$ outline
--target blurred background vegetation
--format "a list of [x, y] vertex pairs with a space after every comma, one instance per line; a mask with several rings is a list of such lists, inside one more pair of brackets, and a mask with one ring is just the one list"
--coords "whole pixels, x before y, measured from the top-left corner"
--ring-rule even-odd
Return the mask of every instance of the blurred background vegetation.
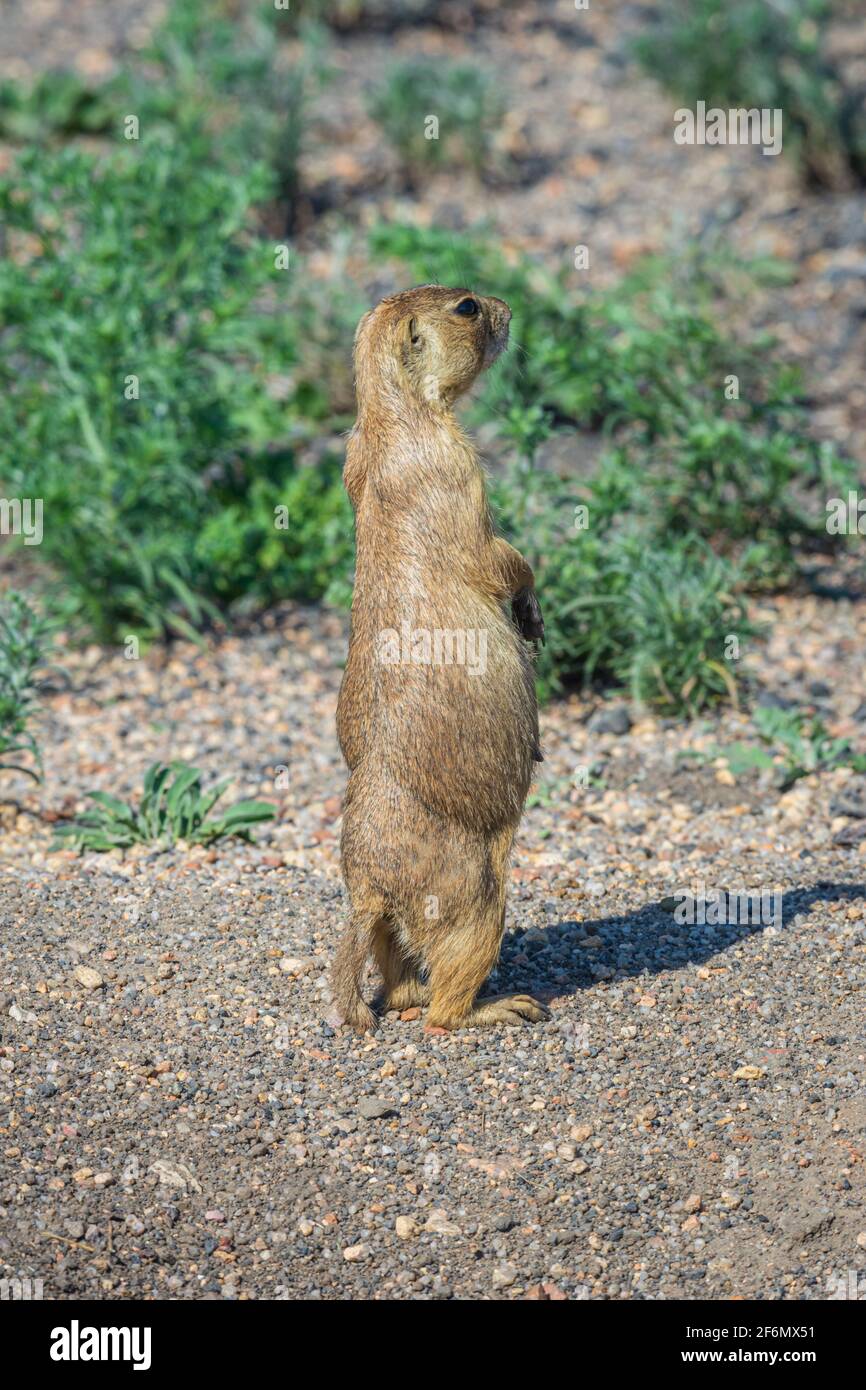
[[[767, 335], [740, 331], [743, 298], [785, 281], [786, 267], [773, 258], [744, 258], [706, 241], [630, 262], [615, 283], [589, 289], [565, 257], [557, 268], [528, 250], [513, 255], [489, 224], [442, 230], [412, 212], [432, 172], [459, 169], [490, 190], [527, 179], [527, 152], [502, 148], [505, 97], [496, 70], [418, 53], [369, 76], [366, 112], [391, 150], [399, 217], [326, 218], [330, 273], [317, 272], [314, 229], [321, 210], [304, 185], [303, 160], [310, 125], [340, 82], [329, 55], [333, 39], [420, 19], [463, 28], [488, 7], [403, 1], [399, 22], [388, 0], [321, 0], [288, 8], [214, 0], [173, 0], [147, 43], [104, 79], [59, 72], [0, 84], [0, 137], [12, 152], [0, 181], [0, 495], [44, 499], [44, 542], [6, 558], [0, 608], [0, 760], [24, 748], [36, 646], [53, 623], [107, 642], [198, 637], [283, 599], [348, 604], [353, 566], [352, 514], [342, 488], [340, 433], [352, 424], [351, 339], [359, 315], [384, 289], [437, 279], [504, 296], [512, 306], [514, 347], [464, 408], [491, 456], [496, 517], [535, 567], [549, 635], [537, 667], [543, 696], [595, 681], [676, 715], [739, 696], [726, 641], [750, 636], [749, 594], [802, 582], [807, 557], [851, 544], [825, 532], [825, 499], [857, 485], [855, 463], [812, 431], [801, 378]], [[805, 190], [860, 188], [866, 169], [863, 95], [847, 86], [824, 41], [829, 8], [822, 0], [660, 0], [630, 57], [681, 103], [784, 107], [786, 156]], [[568, 466], [570, 440], [593, 439], [592, 469]], [[425, 113], [442, 113], [440, 140], [423, 138]]]

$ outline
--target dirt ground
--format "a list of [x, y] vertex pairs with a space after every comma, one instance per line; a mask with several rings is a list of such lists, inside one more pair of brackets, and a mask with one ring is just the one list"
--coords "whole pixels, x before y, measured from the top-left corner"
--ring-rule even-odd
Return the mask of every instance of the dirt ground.
[[[733, 782], [712, 754], [744, 732], [740, 714], [688, 726], [641, 718], [625, 733], [599, 732], [599, 710], [575, 698], [547, 707], [542, 723], [546, 762], [518, 841], [504, 955], [493, 987], [532, 991], [550, 1003], [551, 1022], [519, 1030], [427, 1036], [418, 1017], [386, 1016], [376, 1036], [359, 1039], [331, 1026], [325, 975], [343, 915], [337, 851], [343, 779], [333, 722], [345, 633], [342, 620], [289, 607], [265, 630], [132, 663], [96, 648], [68, 657], [69, 683], [46, 702], [46, 783], [5, 808], [0, 926], [3, 1273], [44, 1279], [46, 1296], [470, 1298], [827, 1297], [864, 1264], [863, 1034], [866, 784], [844, 770], [804, 780], [784, 794], [755, 774]], [[182, 756], [211, 771], [237, 770], [237, 792], [270, 796], [279, 818], [249, 846], [85, 856], [51, 850], [52, 827], [92, 786], [132, 795], [153, 757]], [[762, 698], [811, 700], [835, 731], [862, 731], [863, 612], [850, 605], [780, 602], [771, 645], [753, 658]], [[746, 890], [758, 905], [731, 926], [680, 923], [665, 898]]]

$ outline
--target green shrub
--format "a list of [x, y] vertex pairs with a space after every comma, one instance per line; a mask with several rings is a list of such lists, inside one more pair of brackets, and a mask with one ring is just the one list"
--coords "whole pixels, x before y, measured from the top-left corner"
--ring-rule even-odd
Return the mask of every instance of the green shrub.
[[[480, 173], [490, 162], [491, 136], [503, 114], [504, 106], [491, 78], [474, 64], [450, 64], [440, 59], [418, 59], [404, 61], [393, 68], [372, 95], [369, 110], [398, 153], [407, 174], [414, 179], [426, 168], [461, 162]], [[438, 133], [432, 139], [427, 127], [432, 116], [439, 121]]]
[[243, 490], [235, 497], [229, 488], [220, 489], [194, 550], [214, 594], [224, 602], [252, 598], [257, 605], [288, 597], [308, 601], [321, 598], [336, 604], [348, 604], [351, 594], [349, 577], [354, 559], [352, 509], [342, 484], [342, 461], [331, 455], [315, 467], [294, 468], [290, 459], [271, 461], [270, 474], [244, 480]]
[[533, 567], [545, 619], [546, 643], [539, 654], [537, 669], [541, 695], [549, 695], [576, 681], [611, 683], [624, 687], [635, 701], [673, 712], [694, 712], [724, 697], [736, 698], [736, 679], [727, 646], [732, 635], [743, 645], [756, 632], [746, 615], [736, 570], [697, 536], [689, 533], [679, 539], [659, 536], [634, 513], [597, 509], [590, 527], [576, 527], [574, 483], [528, 466], [498, 478], [492, 488], [494, 512], [505, 534], [520, 548]]
[[212, 155], [224, 168], [242, 172], [250, 162], [261, 162], [271, 173], [274, 197], [288, 204], [290, 221], [299, 186], [299, 161], [309, 100], [327, 75], [324, 32], [313, 23], [301, 23], [300, 31], [304, 41], [290, 70], [275, 62], [278, 13], [268, 2], [243, 11], [226, 0], [175, 0], [145, 56], [156, 66], [160, 77], [126, 75], [131, 97], [146, 114], [170, 118], [176, 132], [193, 117], [197, 131], [201, 132], [203, 116]]
[[726, 648], [733, 638], [736, 651], [756, 633], [747, 617], [744, 599], [737, 594], [738, 574], [697, 537], [690, 535], [653, 547], [637, 531], [626, 547], [614, 546], [607, 562], [626, 587], [614, 619], [619, 648], [612, 653], [611, 668], [614, 678], [630, 692], [633, 700], [673, 713], [697, 711], [724, 698], [736, 698], [735, 668]]
[[39, 75], [29, 87], [10, 79], [0, 83], [0, 137], [21, 141], [39, 140], [48, 135], [68, 135], [74, 133], [100, 134], [109, 130], [116, 116], [110, 87], [94, 87], [81, 77], [71, 72], [53, 72]]
[[44, 551], [80, 596], [85, 615], [103, 636], [129, 625], [147, 636], [200, 623], [192, 545], [207, 504], [206, 470], [230, 459], [254, 437], [264, 441], [276, 421], [261, 385], [261, 355], [249, 306], [270, 273], [263, 249], [250, 245], [243, 231], [250, 203], [264, 185], [260, 171], [252, 170], [246, 181], [201, 166], [185, 147], [152, 141], [100, 161], [81, 152], [24, 153], [16, 175], [0, 183], [0, 208], [11, 232], [27, 235], [21, 253], [0, 262], [0, 321], [4, 322], [0, 378], [0, 422], [19, 443], [6, 468], [15, 490], [44, 498]]
[[866, 180], [866, 113], [861, 92], [845, 88], [838, 71], [823, 50], [824, 28], [831, 12], [827, 0], [786, 0], [782, 5], [763, 0], [662, 0], [659, 24], [636, 41], [636, 54], [647, 71], [686, 103], [705, 101], [708, 107], [781, 108], [784, 114], [784, 144], [798, 157], [806, 178], [822, 186], [842, 187], [853, 178]]
[[[236, 568], [255, 587], [257, 562], [266, 551], [260, 598], [274, 598], [277, 584], [313, 599], [325, 591], [334, 559], [316, 541], [306, 551], [295, 537], [313, 538], [317, 505], [328, 528], [323, 541], [340, 548], [338, 517], [344, 502], [333, 469], [301, 470], [286, 442], [290, 434], [301, 441], [315, 428], [300, 421], [298, 413], [329, 413], [323, 386], [309, 386], [291, 303], [326, 300], [274, 267], [274, 247], [249, 235], [250, 208], [267, 187], [267, 172], [253, 166], [242, 176], [200, 163], [195, 145], [153, 137], [102, 159], [77, 151], [24, 153], [15, 174], [0, 183], [0, 209], [8, 226], [14, 254], [0, 263], [0, 426], [17, 445], [3, 469], [6, 488], [44, 499], [43, 555], [60, 571], [86, 619], [100, 636], [190, 634], [215, 614], [214, 602], [239, 591], [229, 571]], [[263, 533], [263, 507], [288, 505], [298, 531]], [[273, 376], [283, 381], [282, 393], [271, 392]], [[283, 540], [285, 554], [277, 561], [274, 543]], [[347, 539], [352, 534], [346, 506], [343, 512]]]
[[[362, 308], [350, 287], [308, 279], [292, 250], [290, 271], [275, 267], [278, 248], [260, 238], [262, 209], [282, 199], [291, 214], [304, 103], [324, 71], [320, 34], [306, 25], [290, 69], [275, 62], [275, 10], [268, 4], [240, 14], [228, 3], [176, 0], [140, 62], [91, 92], [79, 79], [60, 75], [56, 88], [38, 82], [25, 94], [2, 88], [0, 110], [24, 111], [30, 121], [15, 128], [22, 137], [96, 128], [109, 131], [119, 146], [112, 153], [26, 149], [16, 170], [0, 183], [0, 215], [7, 229], [9, 254], [0, 264], [0, 422], [18, 446], [0, 470], [5, 487], [43, 498], [46, 521], [42, 553], [63, 576], [65, 598], [100, 636], [195, 634], [235, 597], [262, 603], [287, 594], [313, 598], [344, 588], [352, 519], [331, 459], [315, 469], [299, 467], [294, 450], [318, 435], [317, 421], [336, 431], [349, 423], [351, 406], [350, 338]], [[139, 140], [122, 139], [128, 114], [139, 117]], [[275, 507], [289, 509], [292, 526], [282, 531], [274, 523]]]
[[171, 847], [179, 840], [192, 844], [208, 845], [221, 838], [235, 836], [249, 841], [252, 826], [274, 818], [276, 808], [270, 803], [251, 800], [240, 801], [214, 819], [209, 814], [232, 780], [226, 778], [203, 791], [201, 771], [178, 761], [167, 765], [154, 762], [145, 775], [142, 799], [136, 809], [118, 798], [102, 792], [87, 793], [96, 806], [75, 821], [58, 827], [53, 849], [72, 847], [81, 851], [106, 851], [142, 843]]
[[[41, 756], [35, 736], [29, 726], [37, 705], [40, 671], [44, 669], [50, 656], [52, 641], [50, 623], [31, 606], [22, 594], [13, 590], [0, 594], [0, 770], [13, 770], [22, 772], [36, 780], [41, 769]], [[36, 764], [36, 769], [8, 760], [27, 752]]]
[[290, 224], [299, 188], [298, 166], [309, 100], [327, 75], [324, 31], [313, 22], [300, 24], [301, 46], [290, 70], [275, 63], [278, 14], [270, 3], [239, 11], [230, 0], [175, 0], [142, 56], [109, 79], [94, 85], [73, 72], [52, 73], [38, 78], [29, 86], [10, 81], [0, 84], [0, 134], [24, 142], [80, 133], [124, 137], [127, 117], [136, 116], [142, 139], [156, 135], [186, 142], [189, 152], [240, 175], [252, 164], [261, 164], [269, 176], [269, 194], [283, 205]]
[[[371, 234], [374, 252], [407, 262], [415, 278], [470, 286], [505, 297], [513, 309], [512, 348], [485, 379], [472, 411], [475, 422], [492, 421], [524, 456], [532, 456], [546, 435], [562, 425], [604, 429], [612, 447], [587, 485], [575, 481], [576, 500], [588, 503], [593, 525], [611, 513], [635, 513], [657, 541], [687, 532], [711, 541], [716, 548], [749, 551], [743, 558], [752, 578], [775, 584], [794, 573], [796, 549], [809, 539], [826, 541], [824, 499], [827, 489], [854, 485], [852, 467], [828, 446], [817, 446], [806, 433], [796, 374], [776, 359], [767, 340], [742, 345], [723, 325], [715, 306], [721, 267], [713, 261], [683, 259], [678, 267], [654, 259], [607, 292], [578, 299], [565, 271], [554, 277], [523, 260], [514, 266], [476, 240], [454, 237], [435, 229], [383, 225]], [[738, 399], [726, 400], [726, 385], [737, 378]]]
[[[513, 447], [518, 460], [493, 480], [494, 510], [504, 530], [533, 564], [545, 616], [547, 644], [538, 657], [539, 684], [545, 694], [576, 681], [615, 682], [638, 700], [666, 710], [697, 710], [720, 698], [736, 698], [737, 682], [728, 638], [743, 644], [755, 635], [742, 599], [745, 589], [792, 578], [804, 543], [826, 543], [824, 496], [855, 481], [851, 465], [807, 436], [794, 373], [775, 358], [767, 341], [740, 344], [720, 317], [727, 280], [744, 276], [743, 268], [712, 258], [646, 262], [611, 291], [578, 298], [567, 272], [552, 275], [524, 260], [512, 265], [482, 242], [429, 229], [383, 225], [372, 232], [373, 251], [406, 262], [414, 279], [468, 286], [504, 297], [512, 307], [512, 348], [485, 379], [469, 412], [476, 423], [491, 423]], [[609, 446], [590, 476], [560, 477], [536, 464], [541, 446], [561, 427], [604, 430]]]
[[808, 717], [804, 710], [758, 707], [751, 718], [760, 739], [758, 744], [742, 742], [714, 748], [704, 756], [712, 758], [724, 757], [731, 772], [737, 776], [757, 770], [775, 770], [777, 784], [783, 792], [805, 776], [838, 767], [848, 767], [859, 773], [866, 772], [866, 756], [854, 753], [849, 740], [844, 737], [831, 737], [820, 717]]
[[[505, 299], [513, 310], [512, 347], [483, 382], [476, 418], [494, 419], [514, 406], [543, 409], [554, 425], [574, 424], [584, 429], [602, 426], [610, 432], [626, 424], [648, 441], [681, 427], [701, 410], [745, 418], [751, 426], [774, 423], [768, 412], [796, 411], [796, 376], [772, 357], [766, 338], [745, 346], [721, 326], [714, 309], [725, 266], [712, 251], [703, 257], [681, 255], [675, 260], [650, 258], [609, 292], [578, 295], [579, 275], [564, 268], [554, 273], [526, 259], [510, 263], [495, 247], [495, 239], [403, 224], [379, 224], [370, 235], [372, 253], [405, 263], [417, 281], [472, 286]], [[743, 384], [742, 401], [725, 403], [725, 378], [736, 374]], [[767, 267], [756, 261], [751, 273], [763, 277]]]

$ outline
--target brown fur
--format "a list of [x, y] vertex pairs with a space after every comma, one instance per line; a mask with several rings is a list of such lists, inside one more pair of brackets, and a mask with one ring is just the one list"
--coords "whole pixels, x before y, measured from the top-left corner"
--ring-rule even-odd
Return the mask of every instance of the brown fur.
[[[494, 534], [481, 464], [453, 416], [451, 405], [506, 345], [510, 312], [504, 302], [459, 289], [424, 286], [389, 297], [362, 318], [356, 337], [355, 360], [358, 418], [348, 443], [344, 480], [356, 513], [357, 559], [349, 654], [337, 710], [338, 735], [350, 772], [344, 808], [341, 860], [352, 913], [331, 976], [337, 1008], [344, 1018], [362, 1031], [374, 1025], [375, 1015], [360, 994], [360, 981], [368, 955], [373, 954], [384, 978], [381, 1002], [387, 1009], [429, 1004], [428, 1024], [446, 1027], [539, 1020], [546, 1011], [528, 996], [482, 1000], [475, 997], [498, 956], [503, 929], [508, 859], [538, 753], [538, 722], [530, 651], [514, 623], [530, 638], [544, 633], [529, 566], [518, 552]], [[417, 629], [470, 633], [487, 644], [484, 674], [464, 663], [384, 662], [381, 634]], [[471, 297], [480, 310], [473, 318], [455, 313], [456, 305]]]

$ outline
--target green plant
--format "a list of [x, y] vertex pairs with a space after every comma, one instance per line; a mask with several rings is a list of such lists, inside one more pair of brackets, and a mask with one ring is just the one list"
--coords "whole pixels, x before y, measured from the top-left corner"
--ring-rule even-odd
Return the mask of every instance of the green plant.
[[[333, 466], [302, 470], [293, 446], [318, 433], [313, 421], [324, 414], [337, 424], [324, 375], [312, 381], [300, 328], [317, 300], [320, 317], [327, 322], [328, 286], [303, 285], [303, 273], [275, 269], [273, 248], [248, 232], [251, 208], [268, 186], [260, 167], [234, 175], [201, 164], [194, 145], [155, 137], [101, 159], [79, 151], [23, 153], [14, 176], [0, 182], [0, 211], [7, 223], [14, 254], [0, 262], [0, 425], [17, 449], [0, 467], [7, 489], [43, 498], [46, 518], [41, 552], [62, 574], [84, 617], [100, 636], [193, 634], [216, 615], [218, 603], [240, 591], [232, 569], [263, 599], [286, 593], [320, 598], [339, 564], [350, 564], [351, 516]], [[292, 511], [292, 528], [282, 533], [264, 515], [280, 503]]]
[[424, 168], [459, 161], [479, 172], [490, 162], [491, 136], [503, 114], [504, 106], [491, 78], [474, 64], [449, 64], [438, 57], [434, 59], [410, 59], [395, 66], [373, 93], [369, 105], [370, 112], [398, 152], [406, 172], [414, 179]]
[[85, 616], [104, 637], [126, 628], [153, 636], [167, 628], [189, 633], [200, 625], [206, 606], [198, 595], [191, 545], [207, 505], [206, 472], [268, 432], [267, 395], [261, 388], [259, 332], [250, 317], [250, 303], [270, 274], [265, 256], [243, 235], [247, 211], [263, 182], [254, 169], [244, 181], [200, 166], [180, 145], [154, 141], [99, 161], [78, 151], [23, 154], [17, 176], [0, 183], [0, 207], [12, 236], [24, 234], [34, 248], [0, 262], [0, 317], [4, 350], [0, 367], [0, 421], [19, 446], [3, 470], [14, 488], [42, 496], [46, 520], [42, 550], [79, 594]]
[[342, 462], [331, 454], [316, 465], [298, 468], [278, 455], [265, 460], [269, 472], [244, 477], [241, 490], [224, 483], [214, 500], [215, 504], [195, 544], [195, 559], [207, 576], [211, 590], [223, 603], [243, 599], [261, 604], [287, 597], [311, 601], [324, 597], [328, 602], [346, 605], [351, 599], [348, 578], [353, 562], [353, 516], [342, 481]]
[[230, 783], [226, 778], [203, 791], [201, 771], [178, 761], [168, 764], [154, 763], [145, 774], [142, 798], [137, 808], [103, 792], [87, 793], [95, 806], [74, 822], [58, 827], [54, 848], [71, 847], [83, 851], [104, 851], [144, 843], [170, 847], [180, 840], [192, 844], [208, 845], [220, 838], [235, 836], [249, 841], [252, 826], [274, 818], [276, 808], [270, 803], [252, 800], [240, 801], [220, 815], [210, 819], [209, 814]]
[[[656, 260], [645, 263], [611, 291], [578, 299], [565, 271], [554, 276], [524, 260], [512, 265], [475, 238], [454, 237], [432, 229], [386, 226], [373, 230], [373, 249], [408, 263], [414, 278], [473, 286], [503, 296], [513, 308], [513, 349], [491, 372], [470, 409], [474, 422], [494, 425], [517, 459], [494, 477], [494, 510], [506, 533], [533, 563], [543, 603], [548, 639], [536, 666], [544, 694], [577, 680], [617, 682], [637, 698], [663, 709], [696, 711], [720, 698], [736, 698], [735, 666], [727, 659], [728, 639], [755, 635], [745, 611], [744, 590], [791, 579], [804, 544], [827, 544], [821, 497], [854, 481], [851, 463], [808, 438], [794, 374], [762, 342], [738, 343], [722, 319], [726, 279], [765, 274], [765, 266], [739, 267], [723, 259], [683, 256], [678, 266]], [[562, 428], [603, 431], [608, 447], [589, 474], [563, 477], [537, 463], [548, 442]]]
[[802, 710], [759, 706], [754, 712], [753, 721], [762, 746], [740, 742], [713, 751], [712, 756], [723, 756], [734, 775], [755, 769], [778, 769], [780, 790], [787, 790], [803, 777], [835, 767], [850, 767], [858, 772], [866, 772], [866, 756], [854, 753], [848, 738], [832, 738], [819, 716], [809, 718]]
[[673, 0], [662, 0], [659, 24], [635, 41], [636, 55], [648, 72], [686, 102], [705, 101], [707, 106], [782, 109], [785, 145], [793, 150], [809, 180], [830, 187], [842, 187], [853, 178], [866, 180], [866, 121], [861, 92], [846, 87], [836, 66], [827, 55], [823, 35], [831, 9], [825, 0]]
[[[807, 538], [826, 538], [824, 507], [811, 499], [855, 483], [850, 463], [807, 437], [796, 374], [776, 358], [767, 340], [740, 343], [720, 316], [720, 284], [726, 261], [714, 253], [646, 261], [609, 292], [579, 298], [566, 270], [553, 274], [525, 260], [511, 265], [487, 243], [427, 228], [387, 225], [373, 229], [373, 252], [408, 263], [416, 279], [473, 286], [502, 296], [512, 307], [512, 347], [483, 382], [472, 412], [476, 422], [493, 421], [526, 457], [556, 428], [602, 429], [615, 447], [594, 481], [596, 507], [613, 484], [619, 505], [642, 514], [661, 537], [687, 529], [721, 546], [751, 544], [751, 569], [773, 583], [792, 573], [794, 551]], [[756, 262], [751, 274], [763, 277], [767, 268]]]
[[[50, 655], [52, 640], [50, 623], [31, 606], [22, 594], [13, 590], [0, 594], [0, 770], [16, 770], [38, 780], [42, 765], [38, 743], [29, 725], [36, 709], [39, 685], [38, 673], [45, 668]], [[28, 752], [33, 759], [37, 770], [7, 759]]]
[[[79, 113], [100, 110], [87, 126], [112, 132], [119, 147], [106, 151], [28, 149], [0, 185], [0, 209], [9, 253], [0, 263], [0, 425], [17, 439], [14, 455], [0, 462], [0, 478], [7, 488], [42, 496], [47, 520], [41, 553], [63, 577], [64, 601], [102, 637], [195, 635], [238, 595], [258, 603], [288, 594], [317, 599], [329, 588], [344, 595], [352, 519], [332, 464], [301, 469], [295, 451], [321, 433], [318, 422], [344, 428], [351, 405], [350, 343], [360, 307], [350, 287], [308, 278], [292, 250], [288, 271], [277, 260], [283, 248], [259, 239], [262, 211], [282, 202], [291, 221], [302, 116], [310, 90], [325, 74], [320, 32], [304, 24], [291, 67], [276, 61], [273, 5], [239, 12], [229, 1], [175, 0], [145, 55], [97, 90], [85, 92], [80, 79], [59, 78], [56, 91], [39, 83], [7, 104], [34, 117], [20, 136], [85, 127]], [[137, 115], [140, 139], [123, 140], [125, 112]], [[291, 529], [278, 531], [272, 514], [278, 505], [292, 511]]]
[[736, 698], [736, 680], [726, 654], [731, 633], [744, 642], [755, 634], [738, 589], [738, 572], [696, 535], [659, 538], [634, 514], [598, 513], [593, 524], [584, 529], [575, 525], [575, 493], [573, 483], [532, 467], [522, 467], [493, 481], [494, 512], [504, 531], [532, 563], [545, 617], [546, 643], [536, 662], [541, 694], [551, 694], [576, 681], [612, 683], [625, 687], [634, 700], [673, 712], [696, 712], [724, 697]]
[[616, 620], [621, 631], [626, 629], [621, 650], [613, 656], [612, 673], [631, 693], [633, 700], [673, 713], [684, 711], [693, 713], [726, 697], [736, 700], [736, 680], [726, 651], [732, 635], [741, 643], [756, 634], [738, 589], [738, 574], [698, 538], [689, 535], [656, 548], [645, 547], [636, 536], [634, 550], [614, 554], [614, 565], [627, 567], [627, 585]]
[[151, 78], [132, 71], [125, 77], [136, 108], [157, 119], [169, 117], [175, 129], [193, 124], [197, 143], [206, 131], [211, 155], [224, 168], [240, 172], [251, 162], [261, 162], [270, 172], [275, 197], [287, 205], [287, 220], [290, 225], [299, 186], [298, 166], [309, 99], [328, 74], [324, 31], [313, 22], [301, 22], [300, 31], [303, 42], [291, 69], [276, 63], [276, 29], [280, 12], [266, 2], [242, 11], [228, 0], [174, 0], [145, 57], [160, 70], [161, 80], [155, 87]]
[[51, 136], [109, 134], [120, 140], [131, 115], [139, 122], [136, 138], [182, 139], [191, 155], [239, 175], [255, 163], [267, 171], [271, 197], [282, 206], [287, 227], [292, 225], [299, 188], [298, 168], [309, 100], [328, 75], [324, 29], [313, 21], [302, 21], [298, 30], [302, 40], [290, 69], [276, 62], [276, 27], [280, 16], [271, 3], [239, 10], [232, 0], [174, 0], [143, 54], [105, 82], [93, 84], [74, 73], [60, 72], [37, 78], [30, 86], [10, 81], [0, 84], [0, 134], [17, 140], [42, 141]]
[[0, 137], [16, 140], [40, 140], [48, 134], [103, 133], [110, 129], [114, 116], [112, 90], [108, 84], [102, 89], [94, 87], [78, 75], [70, 72], [54, 72], [40, 75], [28, 88], [10, 80], [0, 83]]

